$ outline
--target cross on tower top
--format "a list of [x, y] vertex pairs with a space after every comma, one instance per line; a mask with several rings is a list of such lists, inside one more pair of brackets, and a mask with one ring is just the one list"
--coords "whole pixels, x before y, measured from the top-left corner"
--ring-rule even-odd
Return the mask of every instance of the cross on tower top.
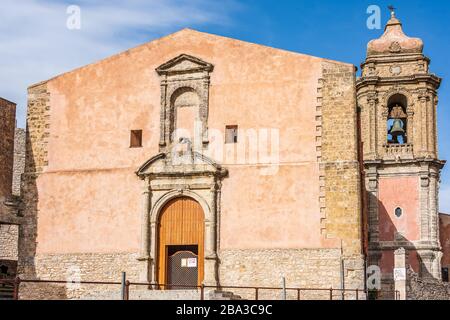
[[393, 5], [389, 5], [388, 8], [390, 10], [391, 14], [392, 17], [396, 16], [395, 15], [395, 11], [396, 9]]

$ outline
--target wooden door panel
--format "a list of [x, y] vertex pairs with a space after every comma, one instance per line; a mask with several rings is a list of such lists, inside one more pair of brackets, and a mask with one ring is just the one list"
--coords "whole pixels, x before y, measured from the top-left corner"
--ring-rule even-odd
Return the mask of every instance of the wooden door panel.
[[167, 281], [167, 246], [180, 245], [198, 245], [198, 284], [202, 284], [204, 272], [204, 213], [199, 203], [189, 198], [184, 197], [171, 200], [162, 210], [159, 218], [158, 231], [158, 282], [165, 285]]

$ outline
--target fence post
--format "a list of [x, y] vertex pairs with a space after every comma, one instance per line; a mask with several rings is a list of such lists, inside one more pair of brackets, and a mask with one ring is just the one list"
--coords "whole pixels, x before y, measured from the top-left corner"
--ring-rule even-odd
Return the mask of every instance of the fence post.
[[282, 300], [286, 300], [287, 299], [286, 290], [286, 282], [285, 277], [282, 277], [282, 286], [283, 290], [282, 295]]
[[259, 289], [257, 288], [255, 288], [255, 300], [257, 301], [259, 298]]
[[14, 285], [13, 298], [15, 300], [19, 300], [19, 289], [20, 283], [21, 281], [19, 277], [16, 277], [14, 281]]
[[333, 300], [333, 288], [330, 288], [330, 300]]
[[204, 284], [201, 284], [200, 288], [201, 294], [201, 299], [203, 302], [204, 298]]
[[122, 272], [121, 279], [121, 296], [122, 300], [127, 300], [125, 299], [126, 285], [126, 272]]
[[359, 300], [359, 291], [360, 290], [356, 289], [356, 300]]
[[130, 292], [130, 284], [131, 284], [129, 280], [126, 280], [125, 287], [125, 295], [124, 300], [129, 300], [130, 294], [129, 296]]
[[301, 300], [301, 289], [297, 289], [297, 300]]

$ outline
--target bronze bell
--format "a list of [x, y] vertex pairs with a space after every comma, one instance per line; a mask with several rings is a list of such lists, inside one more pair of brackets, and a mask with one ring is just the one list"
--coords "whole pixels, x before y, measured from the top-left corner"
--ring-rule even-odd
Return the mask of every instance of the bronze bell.
[[403, 121], [399, 119], [395, 119], [392, 127], [389, 133], [394, 137], [396, 137], [401, 136], [405, 134], [405, 130], [403, 128]]

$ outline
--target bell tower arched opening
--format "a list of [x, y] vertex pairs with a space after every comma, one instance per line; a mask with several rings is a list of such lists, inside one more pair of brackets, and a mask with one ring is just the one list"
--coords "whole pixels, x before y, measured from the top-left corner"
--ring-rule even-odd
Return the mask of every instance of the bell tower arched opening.
[[395, 94], [389, 98], [388, 103], [388, 111], [387, 126], [388, 130], [387, 135], [387, 144], [404, 144], [408, 143], [407, 126], [407, 99], [404, 95], [400, 94]]

